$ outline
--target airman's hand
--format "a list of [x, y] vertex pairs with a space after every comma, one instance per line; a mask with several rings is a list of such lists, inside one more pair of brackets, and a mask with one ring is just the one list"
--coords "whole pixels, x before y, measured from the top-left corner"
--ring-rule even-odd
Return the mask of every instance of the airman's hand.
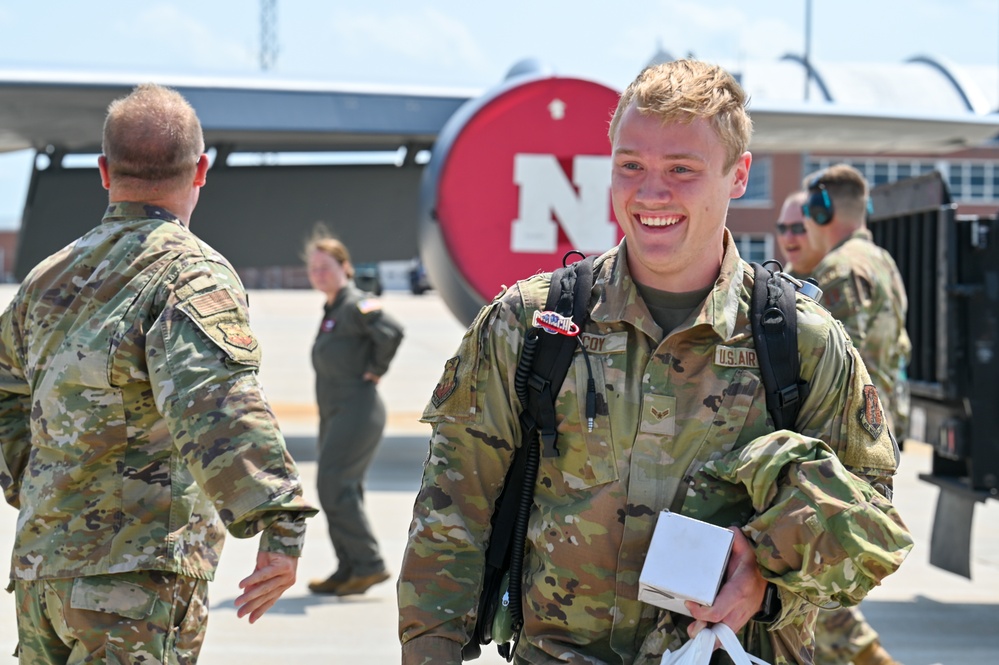
[[726, 579], [721, 587], [714, 603], [711, 607], [706, 607], [688, 600], [685, 605], [695, 620], [688, 628], [688, 634], [693, 637], [709, 624], [724, 623], [737, 633], [761, 608], [766, 588], [766, 581], [761, 574], [752, 544], [738, 527], [729, 527], [735, 534], [731, 553], [726, 570]]
[[257, 554], [256, 568], [253, 573], [238, 584], [245, 591], [234, 601], [237, 608], [237, 617], [241, 618], [249, 614], [249, 623], [253, 623], [269, 610], [285, 591], [295, 583], [298, 563], [298, 558], [279, 553], [262, 551]]

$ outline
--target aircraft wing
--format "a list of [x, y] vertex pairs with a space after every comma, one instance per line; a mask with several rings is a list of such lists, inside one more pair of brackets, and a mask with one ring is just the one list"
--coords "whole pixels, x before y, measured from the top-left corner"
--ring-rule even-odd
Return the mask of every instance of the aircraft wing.
[[[197, 108], [208, 146], [227, 146], [230, 151], [291, 151], [392, 150], [404, 145], [430, 147], [444, 123], [465, 102], [482, 94], [483, 90], [401, 86], [343, 85], [270, 79], [143, 76], [13, 70], [0, 70], [0, 152], [32, 148], [41, 150], [50, 145], [63, 152], [99, 152], [99, 139], [107, 104], [147, 79], [177, 88]], [[754, 123], [753, 150], [764, 152], [944, 153], [983, 144], [999, 134], [999, 116], [966, 114], [939, 115], [848, 108], [823, 102], [784, 104], [750, 102], [750, 110]]]
[[459, 89], [420, 88], [413, 86], [374, 86], [287, 82], [271, 79], [237, 79], [56, 73], [0, 70], [0, 152], [32, 148], [43, 150], [50, 145], [64, 152], [98, 152], [107, 105], [143, 81], [152, 81], [178, 89], [192, 104], [198, 113], [208, 146], [224, 145], [239, 151], [393, 150], [404, 145], [431, 146], [440, 128], [461, 104], [482, 91]]

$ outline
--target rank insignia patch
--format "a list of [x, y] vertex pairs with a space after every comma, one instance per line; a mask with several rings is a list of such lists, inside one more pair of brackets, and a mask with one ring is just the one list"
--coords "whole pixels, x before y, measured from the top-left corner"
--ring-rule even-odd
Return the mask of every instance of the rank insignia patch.
[[876, 388], [872, 385], [865, 385], [863, 389], [864, 404], [858, 412], [858, 419], [862, 427], [870, 434], [873, 439], [877, 439], [884, 428], [884, 418], [880, 402]]
[[436, 386], [432, 394], [431, 399], [432, 404], [438, 408], [451, 396], [457, 387], [458, 383], [457, 374], [457, 369], [460, 363], [460, 356], [456, 356], [446, 361], [444, 371], [440, 380]]
[[223, 333], [226, 343], [236, 347], [251, 351], [257, 347], [258, 343], [254, 336], [250, 333], [248, 329], [242, 325], [234, 323], [218, 323], [217, 327]]

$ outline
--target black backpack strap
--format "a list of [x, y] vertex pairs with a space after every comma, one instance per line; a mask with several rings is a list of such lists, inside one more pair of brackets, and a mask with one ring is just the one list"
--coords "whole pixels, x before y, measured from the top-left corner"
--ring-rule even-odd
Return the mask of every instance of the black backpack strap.
[[[531, 375], [528, 382], [528, 393], [524, 411], [537, 428], [543, 445], [543, 456], [548, 457], [558, 456], [555, 405], [555, 400], [571, 364], [578, 342], [576, 337], [538, 332], [538, 349], [533, 362]], [[567, 318], [571, 318], [580, 331], [589, 317], [588, 304], [593, 281], [593, 256], [556, 270], [553, 274], [545, 308]]]
[[[508, 591], [515, 643], [497, 644], [500, 654], [508, 660], [512, 658], [523, 622], [522, 601], [523, 558], [528, 525], [542, 446], [546, 455], [557, 454], [557, 435], [554, 403], [559, 390], [567, 375], [578, 343], [576, 337], [549, 333], [533, 327], [528, 330], [516, 372], [515, 389], [522, 406], [521, 418], [522, 444], [517, 448], [494, 512], [491, 535], [485, 558], [484, 586], [479, 601], [477, 620], [472, 639], [462, 648], [462, 660], [476, 659], [481, 652], [480, 645], [491, 641], [491, 621], [500, 589], [504, 571], [509, 571]], [[588, 305], [593, 282], [593, 256], [554, 271], [544, 309], [571, 318], [581, 331], [589, 316]], [[537, 445], [539, 437], [543, 446]]]
[[765, 390], [767, 407], [777, 429], [794, 429], [799, 410], [808, 392], [808, 384], [800, 380], [800, 360], [798, 351], [795, 298], [795, 286], [778, 271], [774, 271], [754, 262], [755, 280], [752, 297], [751, 319], [754, 341]]
[[[528, 449], [518, 513], [514, 521], [511, 543], [509, 597], [514, 634], [518, 636], [523, 626], [522, 601], [523, 558], [527, 531], [539, 463], [537, 438], [541, 439], [542, 454], [547, 457], [558, 456], [555, 404], [555, 399], [568, 373], [578, 342], [577, 337], [560, 334], [551, 334], [532, 328], [525, 343], [525, 348], [532, 337], [537, 338], [537, 348], [533, 356], [530, 375], [527, 382], [526, 403], [523, 391], [517, 390], [525, 407], [520, 419], [524, 438], [521, 447]], [[593, 282], [592, 271], [594, 258], [590, 257], [554, 271], [545, 307], [547, 311], [553, 311], [572, 320], [580, 333], [589, 316], [588, 305]], [[515, 645], [508, 651], [500, 651], [509, 660], [512, 656]]]

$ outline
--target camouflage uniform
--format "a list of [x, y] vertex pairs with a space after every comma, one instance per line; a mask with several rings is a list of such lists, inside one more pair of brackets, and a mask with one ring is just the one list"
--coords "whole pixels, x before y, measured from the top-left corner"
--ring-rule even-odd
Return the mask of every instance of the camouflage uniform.
[[319, 450], [317, 481], [321, 506], [327, 518], [330, 536], [338, 562], [338, 578], [343, 579], [353, 576], [361, 577], [384, 571], [385, 565], [373, 533], [363, 509], [363, 482], [381, 439], [386, 420], [386, 411], [375, 383], [362, 378], [367, 371], [379, 376], [384, 375], [403, 337], [402, 326], [381, 309], [381, 301], [349, 284], [340, 290], [332, 304], [325, 307], [323, 320], [312, 350], [312, 361], [316, 376], [316, 395], [320, 413]]
[[17, 582], [16, 605], [20, 628], [18, 655], [21, 663], [81, 663], [90, 655], [91, 661], [114, 665], [166, 663], [188, 665], [195, 663], [204, 639], [208, 615], [207, 581], [160, 571], [137, 571], [108, 575]]
[[[911, 352], [911, 344], [905, 329], [907, 298], [900, 273], [890, 254], [873, 243], [871, 233], [866, 229], [859, 229], [828, 253], [816, 268], [813, 276], [823, 290], [823, 303], [834, 317], [843, 324], [864, 361], [881, 398], [892, 432], [902, 438], [907, 430], [908, 413], [905, 381], [901, 380]], [[820, 612], [816, 632], [816, 665], [845, 665], [878, 639], [878, 634], [866, 621], [858, 608], [850, 608]]]
[[[749, 320], [753, 273], [726, 232], [725, 258], [713, 290], [686, 322], [663, 339], [628, 274], [624, 243], [596, 261], [590, 320], [581, 336], [591, 364], [578, 352], [557, 400], [560, 456], [541, 460], [525, 560], [525, 629], [515, 657], [521, 662], [649, 663], [686, 641], [689, 619], [637, 601], [638, 579], [658, 512], [667, 508], [720, 525], [739, 524], [756, 547], [762, 573], [779, 587], [783, 611], [771, 627], [751, 622], [740, 635], [751, 650], [775, 665], [810, 662], [815, 605], [831, 600], [853, 604], [901, 563], [912, 541], [888, 500], [847, 472], [841, 464], [889, 493], [898, 454], [880, 422], [879, 407], [868, 376], [840, 327], [816, 304], [803, 297], [798, 300], [802, 376], [813, 386], [797, 422], [799, 433], [774, 431], [766, 410]], [[455, 663], [471, 629], [492, 510], [520, 436], [517, 418], [520, 407], [512, 389], [520, 348], [533, 311], [546, 297], [550, 274], [517, 283], [483, 310], [464, 337], [457, 356], [449, 361], [423, 418], [435, 426], [399, 583], [400, 627], [404, 663]], [[590, 371], [598, 387], [598, 413], [593, 431], [586, 431], [583, 394]]]
[[901, 374], [908, 364], [911, 353], [911, 343], [906, 331], [907, 297], [899, 270], [889, 253], [872, 242], [872, 234], [866, 229], [860, 229], [830, 251], [817, 266], [812, 276], [823, 290], [822, 303], [836, 319], [842, 323], [859, 352], [878, 390], [893, 432], [903, 432], [908, 413], [897, 402]]
[[[305, 503], [297, 471], [257, 381], [261, 350], [248, 325], [245, 291], [228, 262], [196, 237], [168, 210], [138, 203], [112, 203], [99, 226], [34, 268], [0, 320], [0, 482], [7, 502], [20, 509], [10, 577], [18, 583], [158, 570], [197, 580], [212, 580], [227, 529], [237, 538], [262, 533], [260, 550], [300, 556], [306, 519], [317, 511]], [[25, 584], [18, 598], [51, 586]]]

